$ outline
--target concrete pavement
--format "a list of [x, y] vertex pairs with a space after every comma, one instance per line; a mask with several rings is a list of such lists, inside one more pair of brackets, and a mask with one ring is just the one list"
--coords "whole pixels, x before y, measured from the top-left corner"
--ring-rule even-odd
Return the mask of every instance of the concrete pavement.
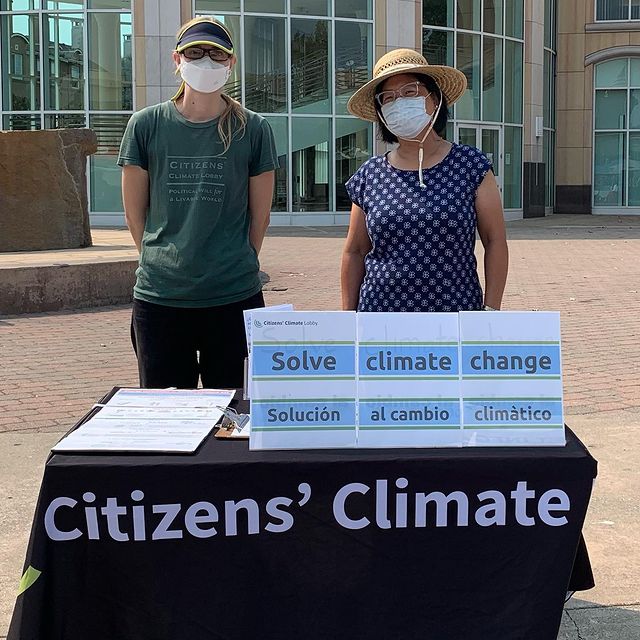
[[[552, 216], [547, 218], [509, 223], [511, 267], [503, 308], [561, 310], [562, 318], [566, 420], [599, 461], [599, 475], [584, 531], [598, 584], [594, 590], [580, 594], [567, 605], [559, 639], [565, 640], [640, 639], [640, 556], [636, 542], [640, 537], [640, 471], [638, 467], [640, 404], [640, 217]], [[128, 336], [130, 307], [120, 306], [69, 312], [0, 317], [0, 606], [0, 639], [6, 632], [22, 564], [42, 469], [50, 445], [112, 385], [137, 384], [136, 367]], [[290, 301], [299, 309], [339, 309], [339, 261], [345, 230], [276, 228], [270, 231], [261, 258], [270, 279], [264, 290], [268, 305]], [[125, 231], [94, 232], [94, 256], [78, 255], [73, 260], [97, 259], [102, 247], [126, 261], [136, 253]], [[0, 254], [0, 267], [45, 264], [51, 255]], [[54, 257], [70, 264], [71, 256]]]

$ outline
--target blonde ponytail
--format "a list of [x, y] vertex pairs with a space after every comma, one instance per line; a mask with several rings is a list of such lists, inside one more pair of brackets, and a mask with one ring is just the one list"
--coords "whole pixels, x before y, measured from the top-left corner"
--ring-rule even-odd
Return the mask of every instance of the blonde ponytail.
[[222, 97], [227, 104], [227, 107], [220, 117], [217, 128], [219, 136], [223, 144], [223, 153], [227, 152], [234, 138], [241, 139], [244, 135], [246, 128], [247, 117], [244, 109], [240, 103], [233, 98], [223, 93]]

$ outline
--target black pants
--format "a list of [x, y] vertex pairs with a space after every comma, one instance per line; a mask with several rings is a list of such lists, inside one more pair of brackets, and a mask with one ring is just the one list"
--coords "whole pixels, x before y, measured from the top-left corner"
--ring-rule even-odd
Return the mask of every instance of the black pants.
[[137, 356], [140, 382], [142, 388], [196, 388], [200, 377], [204, 388], [239, 388], [243, 386], [244, 359], [247, 354], [243, 315], [243, 310], [264, 307], [264, 300], [261, 292], [242, 301], [216, 307], [198, 308], [169, 307], [134, 299], [131, 328], [131, 339]]

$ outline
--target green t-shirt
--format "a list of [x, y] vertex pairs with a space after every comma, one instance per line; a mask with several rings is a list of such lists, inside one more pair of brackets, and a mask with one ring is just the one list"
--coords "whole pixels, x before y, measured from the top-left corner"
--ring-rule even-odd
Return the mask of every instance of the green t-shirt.
[[249, 240], [250, 215], [248, 205], [249, 178], [277, 168], [278, 162], [273, 134], [267, 121], [258, 114], [245, 110], [247, 121], [244, 136], [235, 135], [226, 154], [217, 129], [218, 119], [202, 123], [190, 122], [181, 115], [172, 100], [140, 110], [131, 117], [122, 140], [118, 165], [138, 165], [149, 172], [149, 203], [134, 294], [135, 298], [168, 306], [191, 307], [217, 306], [246, 299], [260, 290], [258, 257]]

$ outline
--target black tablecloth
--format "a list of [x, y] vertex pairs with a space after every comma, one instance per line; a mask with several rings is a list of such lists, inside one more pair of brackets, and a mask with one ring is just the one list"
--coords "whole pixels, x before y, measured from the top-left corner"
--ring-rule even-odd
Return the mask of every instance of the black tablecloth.
[[566, 446], [556, 448], [340, 450], [249, 452], [247, 441], [222, 441], [209, 437], [195, 455], [51, 455], [46, 466], [25, 564], [43, 573], [18, 599], [8, 640], [217, 639], [434, 639], [556, 639], [566, 590], [592, 587], [591, 572], [580, 533], [598, 466], [570, 429]]

